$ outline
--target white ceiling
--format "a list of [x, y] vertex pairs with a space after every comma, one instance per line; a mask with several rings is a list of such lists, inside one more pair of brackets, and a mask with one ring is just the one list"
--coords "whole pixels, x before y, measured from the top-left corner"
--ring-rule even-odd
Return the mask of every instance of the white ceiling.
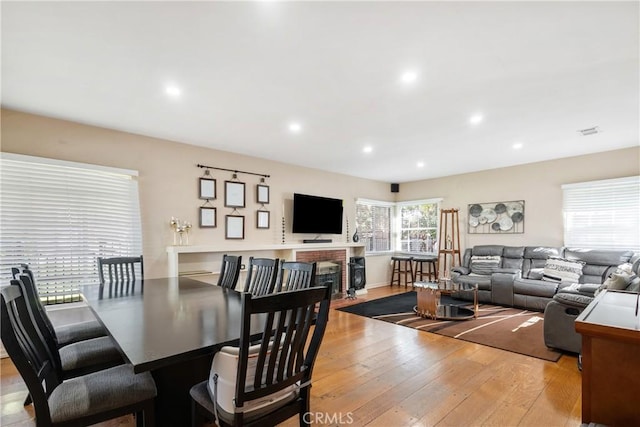
[[[639, 2], [101, 2], [2, 2], [2, 106], [18, 110], [387, 182], [403, 182], [635, 146], [639, 145]], [[418, 73], [414, 85], [401, 84], [400, 75], [408, 69]], [[598, 125], [603, 132], [586, 138], [576, 131]], [[181, 96], [172, 98], [164, 92], [169, 83], [181, 88]], [[303, 131], [294, 135], [286, 128], [293, 119], [302, 124]], [[485, 120], [474, 126], [468, 122], [473, 114], [482, 114]], [[524, 145], [518, 150], [511, 148], [516, 141]], [[362, 153], [366, 144], [374, 151]]]

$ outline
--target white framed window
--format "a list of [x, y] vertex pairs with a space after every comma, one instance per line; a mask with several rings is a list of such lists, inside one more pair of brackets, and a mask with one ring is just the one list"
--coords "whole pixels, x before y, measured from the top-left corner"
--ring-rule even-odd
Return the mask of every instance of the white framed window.
[[562, 185], [563, 196], [564, 245], [570, 247], [609, 249], [624, 249], [640, 252], [640, 176]]
[[415, 254], [437, 254], [438, 248], [439, 214], [441, 198], [399, 202], [397, 204], [397, 219], [398, 227], [397, 250], [404, 252]]
[[377, 253], [388, 252], [392, 250], [392, 227], [393, 203], [363, 199], [358, 199], [356, 202], [356, 225], [360, 239], [360, 242], [364, 244], [366, 253]]
[[1, 172], [0, 195], [0, 279], [4, 285], [11, 278], [11, 267], [25, 262], [33, 270], [42, 297], [49, 295], [55, 300], [56, 296], [72, 294], [79, 284], [98, 284], [97, 257], [138, 256], [142, 253], [142, 246], [137, 171], [127, 170], [13, 154], [3, 153], [0, 159]]

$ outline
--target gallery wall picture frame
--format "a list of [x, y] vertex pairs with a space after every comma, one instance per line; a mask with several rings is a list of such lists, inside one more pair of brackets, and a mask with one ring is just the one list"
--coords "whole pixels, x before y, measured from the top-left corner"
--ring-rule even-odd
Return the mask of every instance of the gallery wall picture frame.
[[256, 190], [257, 203], [266, 204], [270, 203], [269, 202], [270, 197], [269, 190], [269, 186], [262, 184], [258, 184]]
[[199, 208], [199, 224], [200, 228], [217, 228], [217, 210], [215, 207], [203, 206]]
[[524, 233], [525, 216], [525, 200], [508, 201], [468, 204], [468, 234], [520, 234]]
[[244, 239], [244, 223], [245, 217], [240, 215], [225, 215], [225, 239]]
[[256, 227], [259, 229], [269, 229], [270, 227], [270, 212], [265, 210], [258, 210], [256, 213]]
[[245, 206], [245, 183], [236, 181], [225, 181], [225, 207], [244, 208]]
[[205, 200], [213, 200], [217, 198], [216, 191], [216, 179], [212, 178], [201, 177], [199, 180], [199, 198]]

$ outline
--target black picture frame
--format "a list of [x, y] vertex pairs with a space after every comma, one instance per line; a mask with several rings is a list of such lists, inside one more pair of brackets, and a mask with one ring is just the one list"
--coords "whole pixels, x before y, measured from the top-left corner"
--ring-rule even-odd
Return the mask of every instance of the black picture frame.
[[225, 207], [244, 208], [246, 203], [245, 188], [245, 183], [236, 181], [225, 181]]
[[216, 179], [210, 178], [201, 177], [199, 180], [199, 199], [208, 200], [214, 200], [217, 198], [216, 185]]
[[256, 213], [256, 227], [259, 229], [269, 229], [270, 227], [270, 212], [265, 210], [258, 210]]
[[258, 184], [256, 187], [256, 199], [257, 203], [264, 204], [268, 204], [270, 200], [270, 190], [269, 186], [262, 184]]
[[204, 206], [199, 208], [199, 228], [217, 228], [217, 209], [214, 207]]
[[240, 215], [225, 215], [225, 238], [231, 240], [240, 240], [244, 239], [244, 231], [245, 225], [244, 223], [245, 217]]

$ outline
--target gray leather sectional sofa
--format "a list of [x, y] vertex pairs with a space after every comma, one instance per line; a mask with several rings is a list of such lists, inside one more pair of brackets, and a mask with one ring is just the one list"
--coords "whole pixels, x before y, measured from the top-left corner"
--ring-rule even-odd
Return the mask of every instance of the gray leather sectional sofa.
[[[451, 278], [454, 283], [478, 284], [478, 298], [480, 302], [544, 311], [547, 306], [561, 290], [570, 287], [571, 283], [556, 283], [542, 279], [543, 270], [549, 257], [559, 257], [583, 262], [582, 273], [576, 283], [591, 284], [596, 286], [584, 286], [586, 298], [593, 297], [593, 292], [616, 270], [617, 266], [631, 261], [633, 251], [607, 250], [596, 250], [573, 248], [534, 246], [524, 246], [480, 245], [465, 250], [461, 265], [451, 268]], [[559, 302], [557, 307], [553, 306], [551, 312], [545, 312], [545, 343], [551, 347], [574, 352], [580, 352], [580, 336], [575, 332], [573, 321], [584, 308], [576, 310], [575, 305], [569, 310]], [[471, 258], [490, 258], [495, 263], [488, 274], [475, 274]], [[460, 292], [457, 296], [471, 301], [473, 297], [471, 292]]]

